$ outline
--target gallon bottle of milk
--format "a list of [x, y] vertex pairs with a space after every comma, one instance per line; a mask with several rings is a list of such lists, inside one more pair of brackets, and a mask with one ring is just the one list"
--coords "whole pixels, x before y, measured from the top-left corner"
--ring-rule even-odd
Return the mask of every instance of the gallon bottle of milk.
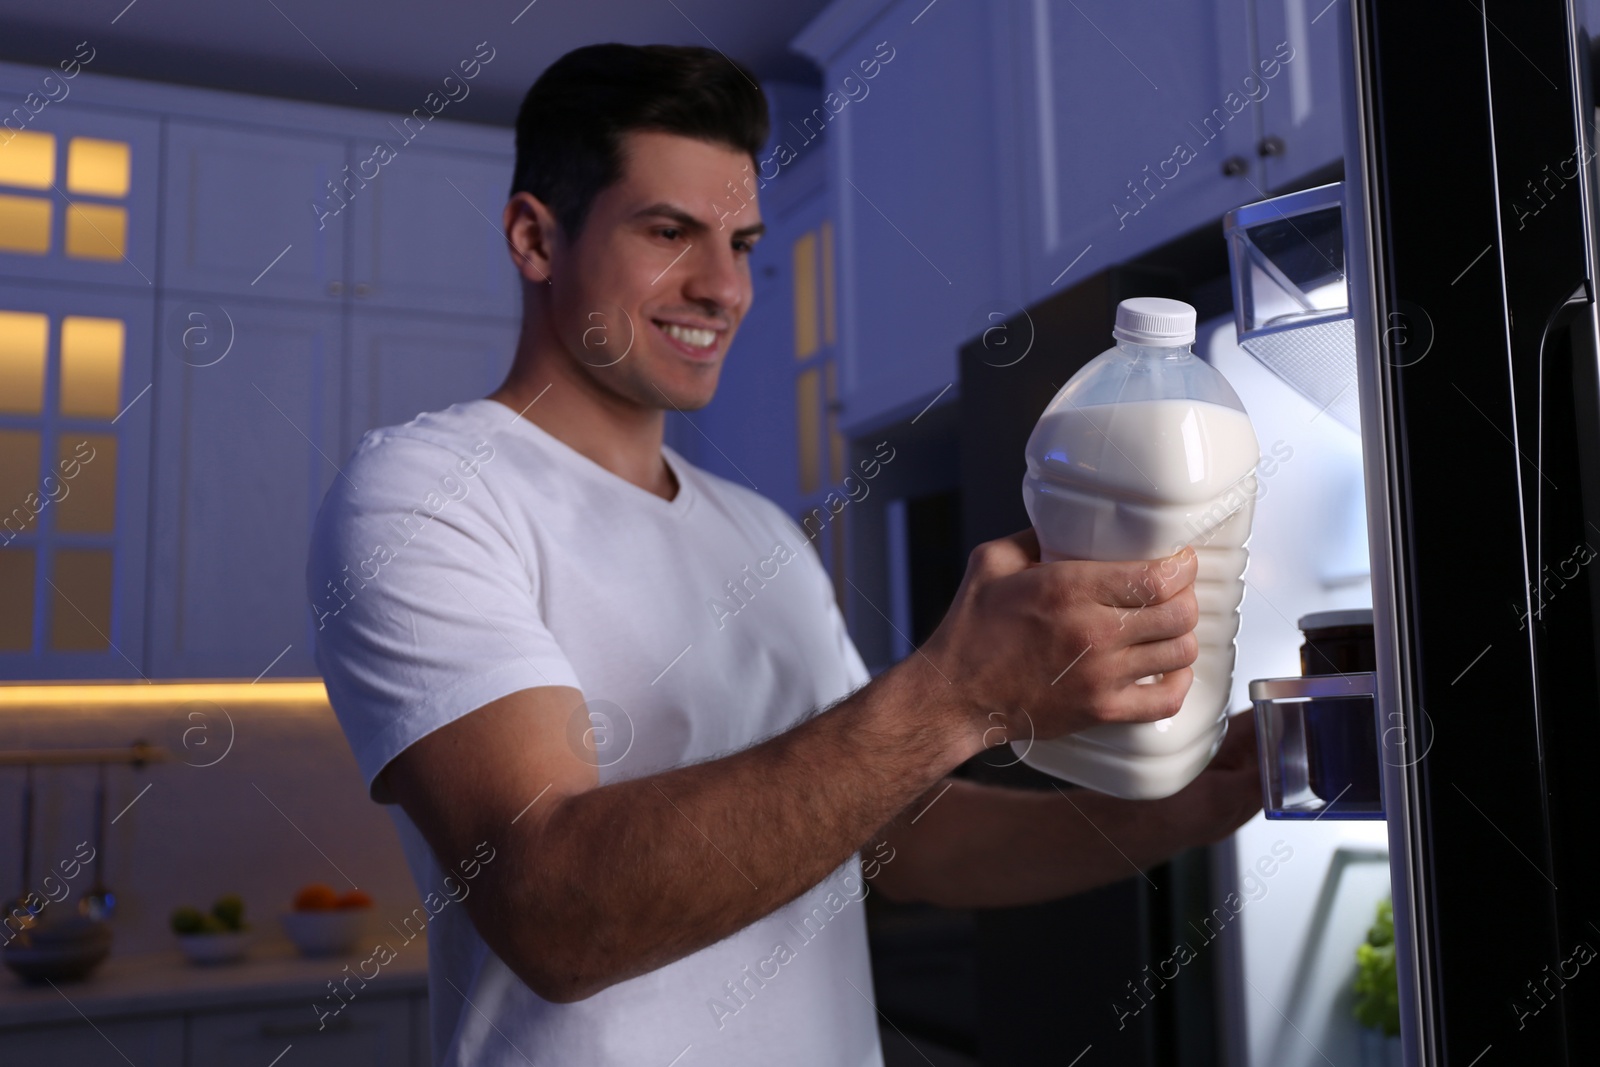
[[[1040, 542], [1042, 560], [1152, 561], [1190, 545], [1197, 549], [1198, 653], [1191, 687], [1176, 716], [1152, 723], [1099, 725], [1056, 740], [1013, 740], [1017, 755], [1038, 770], [1123, 798], [1148, 799], [1172, 795], [1197, 776], [1215, 753], [1224, 735], [1249, 535], [1256, 493], [1257, 439], [1243, 406], [1223, 375], [1193, 354], [1196, 314], [1189, 304], [1162, 298], [1134, 298], [1118, 305], [1114, 346], [1088, 363], [1059, 390], [1035, 426], [1027, 446], [1023, 499]], [[1063, 666], [1080, 650], [1062, 649]]]

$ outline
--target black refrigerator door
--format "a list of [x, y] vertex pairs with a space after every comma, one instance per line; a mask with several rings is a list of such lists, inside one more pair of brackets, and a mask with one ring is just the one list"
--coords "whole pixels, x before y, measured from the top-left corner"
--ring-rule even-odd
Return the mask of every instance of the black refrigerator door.
[[1442, 6], [1394, 0], [1352, 0], [1350, 27], [1355, 73], [1348, 145], [1352, 305], [1357, 321], [1383, 697], [1392, 726], [1386, 750], [1403, 1021], [1415, 1063], [1474, 1067], [1600, 1064], [1600, 766], [1600, 678], [1596, 667], [1600, 518], [1600, 387], [1596, 374], [1594, 108], [1585, 17], [1561, 0], [1471, 0]]

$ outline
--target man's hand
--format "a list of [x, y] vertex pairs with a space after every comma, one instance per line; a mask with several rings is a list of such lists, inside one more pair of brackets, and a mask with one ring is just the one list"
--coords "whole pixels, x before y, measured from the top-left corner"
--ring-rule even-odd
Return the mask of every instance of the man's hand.
[[[1199, 616], [1193, 586], [1198, 564], [1192, 548], [1161, 560], [1125, 562], [1071, 561], [1040, 563], [1038, 541], [1032, 530], [977, 546], [950, 610], [923, 650], [991, 746], [999, 738], [1054, 738], [1103, 723], [1140, 723], [1175, 715], [1189, 689], [1199, 644], [1193, 631]], [[1149, 676], [1160, 676], [1153, 683], [1134, 684]]]
[[1161, 808], [1158, 817], [1180, 829], [1182, 847], [1209, 845], [1226, 838], [1261, 810], [1262, 802], [1254, 708], [1229, 717], [1227, 734], [1217, 754], [1197, 778], [1173, 796], [1147, 803]]

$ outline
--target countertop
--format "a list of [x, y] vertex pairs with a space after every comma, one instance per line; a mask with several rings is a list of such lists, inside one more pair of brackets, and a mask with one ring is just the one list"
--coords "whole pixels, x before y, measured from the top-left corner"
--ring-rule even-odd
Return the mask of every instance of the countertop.
[[[190, 963], [178, 952], [109, 957], [88, 979], [80, 982], [33, 986], [24, 984], [11, 971], [0, 969], [0, 1028], [135, 1015], [168, 1014], [249, 1006], [304, 999], [308, 1004], [328, 994], [328, 982], [343, 978], [346, 965], [353, 975], [368, 953], [312, 958], [303, 957], [286, 941], [268, 940], [253, 945], [248, 955], [239, 962], [204, 966]], [[363, 999], [427, 992], [427, 950], [424, 938], [400, 947], [398, 953], [362, 991]]]

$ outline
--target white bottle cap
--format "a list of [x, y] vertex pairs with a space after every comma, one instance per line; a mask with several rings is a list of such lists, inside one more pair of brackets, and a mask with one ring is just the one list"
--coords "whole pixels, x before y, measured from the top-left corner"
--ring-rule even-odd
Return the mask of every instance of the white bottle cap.
[[1120, 341], [1143, 346], [1168, 347], [1193, 344], [1196, 334], [1196, 311], [1191, 305], [1177, 300], [1155, 297], [1123, 299], [1118, 306], [1113, 337]]

